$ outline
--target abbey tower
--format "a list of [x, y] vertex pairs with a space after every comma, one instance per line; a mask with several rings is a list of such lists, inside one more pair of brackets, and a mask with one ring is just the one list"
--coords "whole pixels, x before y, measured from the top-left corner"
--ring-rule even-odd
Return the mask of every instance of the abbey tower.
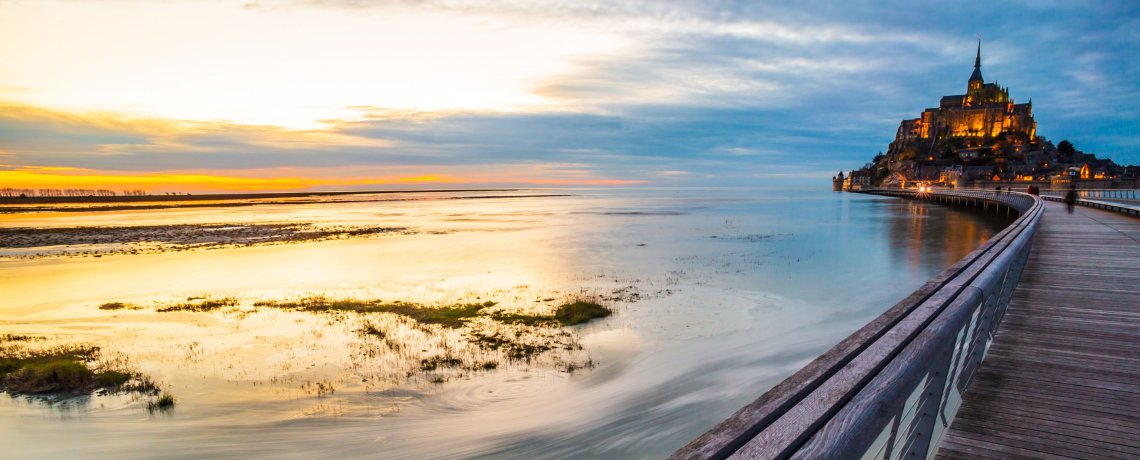
[[966, 94], [943, 96], [937, 108], [927, 108], [918, 119], [902, 120], [896, 136], [896, 142], [917, 139], [977, 138], [994, 138], [1004, 135], [1016, 135], [1024, 141], [1032, 141], [1036, 135], [1036, 125], [1032, 113], [1032, 101], [1017, 105], [1009, 96], [1008, 89], [993, 83], [985, 83], [981, 73], [980, 45], [979, 41], [973, 73], [969, 77]]
[[1025, 187], [1030, 184], [1044, 188], [1077, 184], [1084, 188], [1113, 188], [1140, 184], [1140, 167], [1122, 167], [1107, 159], [1098, 159], [1096, 155], [1078, 150], [1067, 140], [1056, 145], [1038, 134], [1031, 101], [1019, 104], [1010, 97], [1008, 88], [984, 80], [981, 68], [981, 45], [979, 41], [972, 70], [963, 94], [943, 96], [937, 107], [925, 109], [918, 118], [902, 120], [885, 154], [881, 152], [869, 163], [845, 176], [841, 174], [833, 177], [833, 188], [847, 190], [871, 187], [898, 187], [918, 182], [949, 187]]

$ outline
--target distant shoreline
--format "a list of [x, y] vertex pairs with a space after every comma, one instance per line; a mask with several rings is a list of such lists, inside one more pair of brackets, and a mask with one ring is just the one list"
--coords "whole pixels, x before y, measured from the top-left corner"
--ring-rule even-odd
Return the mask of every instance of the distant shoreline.
[[[363, 198], [349, 198], [342, 200], [332, 200], [328, 202], [384, 202], [413, 200], [422, 198], [366, 198], [365, 195], [434, 194], [465, 192], [514, 192], [528, 189], [435, 189], [431, 190], [407, 190], [332, 192], [301, 192], [187, 195], [116, 196], [0, 198], [0, 214], [15, 214], [45, 212], [93, 212], [130, 210], [135, 211], [176, 208], [235, 207], [262, 205], [301, 204], [319, 202], [316, 198], [334, 196], [359, 196]], [[443, 197], [446, 199], [472, 199], [570, 196], [565, 194], [498, 195], [487, 195]]]
[[57, 197], [0, 197], [0, 205], [23, 204], [55, 204], [78, 203], [130, 203], [153, 202], [236, 200], [276, 198], [294, 198], [314, 196], [358, 195], [373, 194], [418, 193], [477, 192], [502, 192], [523, 190], [516, 188], [510, 189], [452, 189], [406, 190], [357, 191], [305, 192], [282, 192], [219, 194], [202, 194], [123, 196], [79, 196]]

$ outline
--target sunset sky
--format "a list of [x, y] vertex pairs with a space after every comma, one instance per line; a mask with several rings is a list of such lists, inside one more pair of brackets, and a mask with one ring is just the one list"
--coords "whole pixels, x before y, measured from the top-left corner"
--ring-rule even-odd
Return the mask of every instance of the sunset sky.
[[842, 2], [468, 1], [0, 1], [0, 187], [140, 188], [157, 192], [488, 187], [774, 185], [826, 187], [830, 174], [858, 167], [888, 146], [901, 118], [913, 118], [944, 95], [962, 93], [972, 69], [976, 39], [981, 35], [984, 78], [1008, 87], [1018, 103], [1033, 99], [1039, 134], [1124, 163], [1140, 164], [1140, 5], [1133, 1]]

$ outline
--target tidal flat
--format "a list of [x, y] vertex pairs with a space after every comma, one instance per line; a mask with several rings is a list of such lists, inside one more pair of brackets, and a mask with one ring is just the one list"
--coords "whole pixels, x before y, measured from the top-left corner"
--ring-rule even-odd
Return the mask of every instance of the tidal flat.
[[[79, 356], [94, 374], [106, 369], [147, 379], [160, 393], [91, 390], [45, 399], [11, 390], [0, 406], [0, 440], [14, 457], [276, 457], [305, 454], [343, 457], [442, 458], [483, 456], [523, 458], [663, 456], [690, 440], [803, 365], [987, 239], [1005, 224], [933, 205], [849, 194], [760, 190], [694, 189], [413, 193], [216, 207], [167, 201], [153, 208], [54, 211], [42, 203], [32, 212], [0, 212], [0, 232], [45, 232], [27, 239], [0, 238], [0, 330], [17, 347], [89, 346], [114, 364]], [[378, 229], [354, 235], [258, 242], [258, 236], [319, 229]], [[112, 250], [95, 256], [51, 251], [75, 244], [176, 247], [157, 250]], [[225, 229], [253, 236], [236, 242], [209, 236]], [[149, 450], [150, 439], [162, 439], [162, 451]], [[70, 241], [67, 235], [112, 241]]]
[[98, 257], [115, 254], [136, 254], [263, 245], [286, 244], [339, 239], [370, 237], [378, 235], [409, 232], [408, 228], [367, 226], [322, 226], [311, 223], [290, 223], [145, 225], [131, 226], [89, 226], [46, 228], [19, 227], [11, 228], [0, 228], [0, 240], [5, 241], [0, 251], [0, 257], [17, 258], [71, 257]]

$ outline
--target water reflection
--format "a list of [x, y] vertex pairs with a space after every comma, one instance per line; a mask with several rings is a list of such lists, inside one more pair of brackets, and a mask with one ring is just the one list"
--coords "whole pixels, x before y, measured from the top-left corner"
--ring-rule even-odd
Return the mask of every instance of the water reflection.
[[[768, 190], [576, 190], [573, 196], [516, 196], [512, 198], [270, 204], [237, 208], [180, 208], [1, 216], [2, 227], [310, 222], [323, 225], [392, 226], [413, 230], [397, 235], [273, 246], [82, 258], [0, 260], [0, 290], [9, 299], [0, 308], [0, 327], [7, 331], [89, 341], [128, 354], [139, 369], [168, 384], [180, 403], [171, 416], [154, 418], [128, 397], [95, 397], [65, 413], [16, 398], [0, 406], [0, 439], [16, 457], [226, 456], [231, 457], [328, 456], [414, 458], [445, 457], [640, 457], [665, 455], [736, 410], [977, 246], [1001, 226], [941, 206], [850, 194], [777, 192]], [[567, 373], [555, 356], [451, 376], [440, 384], [418, 376], [387, 380], [377, 375], [406, 375], [388, 353], [366, 356], [381, 342], [355, 333], [362, 327], [353, 319], [267, 309], [249, 314], [98, 310], [101, 302], [166, 302], [204, 294], [253, 299], [323, 294], [432, 303], [492, 300], [519, 310], [544, 308], [544, 299], [589, 296], [608, 298], [617, 315], [571, 330], [593, 368]], [[412, 348], [406, 340], [397, 356], [416, 360], [420, 351], [457, 345], [465, 332], [455, 330]], [[395, 334], [409, 339], [421, 333], [411, 324]], [[162, 451], [153, 451], [153, 439], [162, 439]], [[321, 393], [317, 383], [336, 389]]]
[[888, 206], [902, 206], [905, 210], [903, 214], [885, 219], [889, 224], [888, 229], [891, 240], [900, 243], [890, 245], [894, 259], [912, 270], [918, 270], [927, 267], [947, 267], [976, 249], [993, 235], [993, 228], [1003, 228], [1016, 218], [996, 213], [973, 213], [963, 209], [936, 207], [918, 201], [891, 201]]

